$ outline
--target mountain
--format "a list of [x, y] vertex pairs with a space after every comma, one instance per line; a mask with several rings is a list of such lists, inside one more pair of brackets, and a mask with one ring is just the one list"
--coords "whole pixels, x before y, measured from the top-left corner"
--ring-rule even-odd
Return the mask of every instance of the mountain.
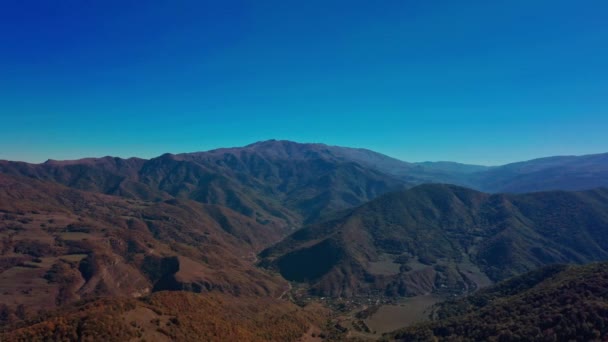
[[236, 298], [231, 296], [218, 294], [197, 294], [185, 292], [161, 292], [139, 299], [108, 298], [80, 304], [44, 314], [34, 319], [6, 327], [0, 334], [0, 340], [6, 341], [158, 341], [296, 341], [303, 337], [311, 337], [325, 322], [326, 310], [313, 305], [302, 308], [288, 302], [270, 298]]
[[317, 144], [300, 144], [282, 141], [269, 141], [238, 148], [174, 155], [167, 154], [153, 159], [90, 158], [72, 161], [48, 161], [42, 164], [0, 161], [0, 238], [0, 299], [12, 309], [23, 307], [28, 316], [40, 309], [50, 309], [77, 301], [101, 296], [136, 297], [163, 290], [215, 291], [248, 296], [275, 296], [284, 292], [287, 284], [279, 277], [253, 266], [258, 251], [275, 243], [303, 222], [312, 221], [331, 213], [358, 205], [390, 190], [404, 187], [405, 182], [350, 160], [349, 156], [368, 155]]
[[446, 174], [446, 175], [451, 174], [469, 174], [481, 172], [486, 171], [492, 168], [487, 166], [466, 164], [459, 163], [446, 161], [441, 161], [439, 162], [421, 162], [413, 164], [422, 170], [428, 172], [436, 172]]
[[608, 185], [608, 154], [577, 156], [550, 157], [492, 167], [446, 162], [408, 163], [367, 149], [332, 146], [316, 143], [299, 143], [281, 140], [267, 140], [241, 147], [224, 148], [203, 152], [164, 155], [148, 160], [136, 158], [125, 159], [109, 157], [64, 161], [50, 160], [42, 164], [0, 161], [0, 173], [54, 181], [77, 189], [146, 200], [163, 200], [171, 198], [186, 198], [205, 203], [224, 205], [263, 222], [272, 221], [285, 225], [287, 231], [303, 223], [310, 223], [335, 210], [352, 208], [391, 190], [427, 183], [450, 183], [492, 193], [511, 192], [520, 193], [553, 190], [584, 190]]
[[[14, 202], [13, 197], [2, 203], [11, 216], [18, 211], [30, 216], [44, 204], [57, 202], [52, 215], [71, 215], [83, 220], [93, 217], [107, 227], [114, 224], [109, 212], [101, 210], [105, 201], [113, 203], [128, 215], [152, 216], [141, 208], [154, 208], [154, 215], [168, 214], [167, 222], [181, 222], [181, 227], [158, 228], [145, 222], [147, 234], [158, 240], [180, 238], [179, 242], [195, 246], [194, 234], [182, 233], [199, 222], [211, 222], [215, 230], [204, 235], [228, 240], [225, 261], [244, 251], [252, 255], [276, 243], [302, 225], [308, 225], [266, 253], [264, 264], [279, 269], [305, 270], [305, 267], [293, 267], [291, 261], [300, 259], [293, 251], [311, 242], [311, 254], [327, 255], [315, 272], [301, 276], [283, 273], [288, 278], [313, 282], [318, 293], [353, 294], [368, 288], [390, 294], [412, 294], [445, 288], [453, 291], [472, 288], [528, 270], [551, 261], [582, 262], [602, 259], [605, 253], [602, 240], [595, 240], [597, 232], [583, 234], [577, 248], [563, 248], [563, 241], [553, 241], [542, 221], [573, 225], [578, 220], [591, 222], [587, 215], [603, 224], [604, 217], [597, 213], [602, 201], [579, 200], [584, 195], [556, 193], [512, 197], [508, 195], [490, 195], [441, 186], [416, 188], [408, 192], [395, 193], [357, 209], [352, 209], [391, 191], [409, 188], [418, 184], [445, 180], [478, 188], [520, 190], [550, 187], [581, 187], [602, 184], [606, 155], [549, 158], [491, 168], [447, 162], [406, 163], [369, 150], [271, 140], [240, 147], [185, 154], [167, 154], [151, 159], [92, 158], [70, 161], [48, 161], [42, 164], [0, 161], [0, 176], [17, 184], [23, 192], [21, 200]], [[567, 207], [562, 222], [550, 216], [551, 208], [542, 201], [559, 201], [559, 196], [576, 208]], [[335, 260], [340, 260], [341, 271], [332, 273], [333, 281], [323, 277]], [[496, 265], [496, 254], [511, 258], [507, 265]], [[344, 237], [337, 233], [341, 225], [355, 233]], [[283, 268], [273, 260], [282, 253], [291, 256], [279, 259]], [[77, 206], [65, 198], [82, 198]], [[462, 276], [464, 268], [476, 276]], [[50, 243], [55, 235], [42, 234]], [[8, 182], [1, 190], [6, 192], [12, 184]], [[535, 217], [537, 208], [546, 216]], [[586, 182], [581, 181], [583, 172], [589, 176]], [[435, 259], [450, 261], [435, 265]], [[389, 253], [401, 253], [398, 260]], [[580, 251], [580, 245], [589, 247], [587, 251]], [[100, 213], [84, 212], [81, 207]], [[11, 241], [5, 248], [16, 248]], [[144, 288], [155, 288], [144, 281]], [[216, 252], [218, 261], [224, 252]], [[16, 258], [7, 265], [15, 266]], [[452, 189], [445, 193], [436, 189]], [[122, 222], [118, 227], [130, 227]]]
[[220, 149], [206, 152], [176, 155], [177, 160], [203, 165], [231, 180], [237, 180], [242, 188], [252, 189], [257, 197], [263, 196], [279, 203], [305, 222], [310, 222], [330, 212], [356, 206], [389, 191], [404, 187], [405, 183], [363, 163], [359, 163], [359, 159], [350, 157], [352, 149], [332, 147], [321, 144], [303, 144], [286, 141], [270, 140], [249, 145], [242, 148]]
[[446, 161], [440, 162], [430, 162], [408, 163], [371, 151], [363, 149], [353, 149], [329, 146], [329, 149], [336, 154], [382, 172], [389, 174], [415, 185], [426, 183], [446, 183], [464, 186], [491, 193], [502, 193], [506, 192], [521, 193], [554, 190], [585, 190], [600, 187], [608, 187], [608, 153], [577, 156], [559, 156], [536, 159], [492, 167], [477, 165], [472, 165]]
[[238, 296], [278, 296], [288, 285], [279, 278], [253, 266], [256, 252], [281, 236], [283, 227], [272, 224], [261, 224], [228, 208], [180, 199], [152, 202], [141, 201], [77, 190], [55, 183], [0, 174], [0, 301], [13, 309], [21, 306], [27, 316], [41, 309], [50, 309], [84, 299], [102, 296], [137, 297], [161, 290], [187, 290], [197, 292], [217, 291]]
[[[389, 166], [407, 164], [381, 155], [353, 149], [333, 147], [320, 144], [302, 144], [285, 141], [265, 141], [238, 148], [228, 148], [202, 152], [172, 155], [168, 154], [148, 160], [134, 158], [126, 159], [108, 157], [70, 161], [48, 161], [42, 164], [32, 164], [4, 161], [0, 162], [0, 173], [56, 182], [77, 189], [149, 201], [160, 201], [173, 198], [188, 199], [204, 203], [226, 206], [263, 224], [272, 222], [283, 226], [286, 232], [304, 222], [311, 222], [330, 212], [359, 205], [381, 194], [406, 186], [407, 182], [385, 173], [371, 166], [371, 162]], [[377, 162], [386, 159], [384, 163]]]
[[388, 334], [382, 339], [388, 341], [511, 341], [532, 340], [541, 341], [562, 340], [599, 341], [608, 339], [608, 262], [583, 266], [551, 266], [514, 278], [461, 299], [440, 304], [435, 312], [436, 321], [421, 324]]
[[491, 192], [516, 192], [520, 193], [527, 192], [553, 190], [582, 190], [600, 187], [608, 187], [608, 153], [580, 156], [568, 156], [541, 158], [523, 162], [514, 163], [492, 168], [482, 172], [474, 174], [468, 182], [474, 183], [476, 188]]
[[319, 144], [314, 145], [321, 146], [335, 156], [342, 160], [346, 160], [358, 163], [364, 166], [398, 178], [410, 185], [418, 185], [424, 183], [450, 183], [462, 185], [471, 185], [471, 179], [474, 174], [482, 172], [491, 169], [491, 167], [458, 163], [445, 161], [443, 162], [426, 162], [412, 163], [399, 160], [367, 149], [330, 146]]
[[260, 254], [262, 266], [277, 270], [288, 280], [308, 284], [313, 294], [325, 296], [357, 296], [373, 293], [389, 296], [406, 296], [432, 293], [460, 294], [551, 263], [582, 263], [608, 259], [608, 188], [579, 192], [544, 192], [518, 195], [500, 194], [488, 194], [452, 185], [426, 184], [404, 191], [387, 194], [331, 220], [306, 226]]

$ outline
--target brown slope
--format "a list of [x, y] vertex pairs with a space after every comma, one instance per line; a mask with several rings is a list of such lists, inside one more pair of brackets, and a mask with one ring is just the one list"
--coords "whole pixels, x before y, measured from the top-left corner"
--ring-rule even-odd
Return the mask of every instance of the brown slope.
[[262, 225], [251, 219], [226, 208], [184, 200], [171, 200], [164, 202], [146, 202], [75, 190], [57, 184], [30, 179], [0, 175], [0, 238], [0, 297], [2, 302], [12, 307], [24, 304], [28, 312], [65, 304], [81, 298], [110, 295], [123, 296], [138, 296], [154, 290], [185, 289], [198, 292], [219, 291], [242, 295], [274, 295], [282, 291], [285, 285], [278, 279], [251, 266], [255, 252], [278, 238], [281, 228], [270, 224]]
[[197, 294], [185, 292], [160, 292], [139, 300], [105, 299], [58, 311], [36, 323], [21, 324], [21, 328], [7, 327], [4, 334], [0, 334], [0, 340], [21, 341], [47, 340], [80, 341], [203, 341], [296, 341], [312, 327], [324, 324], [326, 312], [318, 307], [299, 308], [291, 303], [270, 298], [239, 298], [218, 294]]

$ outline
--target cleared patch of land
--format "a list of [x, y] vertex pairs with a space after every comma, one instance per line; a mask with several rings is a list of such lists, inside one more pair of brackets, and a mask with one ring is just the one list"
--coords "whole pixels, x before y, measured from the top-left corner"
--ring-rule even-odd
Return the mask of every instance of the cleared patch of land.
[[476, 289], [484, 288], [493, 284], [493, 282], [489, 279], [487, 275], [480, 270], [478, 266], [469, 261], [470, 262], [465, 262], [458, 264], [458, 267], [463, 274], [470, 280], [475, 283], [477, 287]]
[[380, 334], [402, 328], [421, 321], [428, 320], [429, 310], [432, 305], [444, 299], [435, 295], [424, 295], [405, 299], [402, 303], [394, 305], [383, 305], [370, 317], [365, 320], [365, 322], [371, 331], [376, 334]]
[[368, 271], [373, 274], [378, 275], [395, 275], [400, 273], [400, 264], [393, 262], [389, 260], [383, 260], [376, 262], [370, 262], [368, 265]]
[[87, 257], [87, 254], [67, 254], [69, 255], [64, 255], [59, 258], [61, 259], [68, 262], [79, 262], [83, 259]]

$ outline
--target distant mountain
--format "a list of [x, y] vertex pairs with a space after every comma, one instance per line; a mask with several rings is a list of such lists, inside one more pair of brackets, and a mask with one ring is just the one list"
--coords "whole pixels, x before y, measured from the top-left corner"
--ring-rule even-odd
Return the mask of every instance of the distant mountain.
[[435, 312], [436, 321], [409, 327], [393, 333], [385, 334], [384, 341], [511, 341], [532, 340], [543, 341], [558, 340], [599, 341], [608, 339], [608, 296], [606, 292], [608, 285], [608, 262], [583, 266], [551, 266], [521, 276], [480, 291], [473, 295], [465, 298], [440, 304]]
[[464, 186], [487, 192], [497, 193], [506, 192], [522, 193], [538, 191], [559, 190], [585, 190], [600, 187], [608, 187], [608, 153], [579, 156], [561, 156], [542, 158], [492, 167], [477, 165], [472, 165], [446, 161], [438, 162], [430, 162], [408, 163], [369, 150], [327, 146], [332, 152], [345, 158], [399, 178], [410, 184], [437, 183], [446, 183]]
[[414, 163], [414, 165], [421, 169], [421, 172], [437, 172], [445, 174], [468, 174], [486, 171], [493, 168], [492, 167], [477, 165], [465, 164], [453, 162], [445, 161], [438, 162], [424, 162]]
[[309, 284], [314, 294], [329, 296], [355, 296], [370, 293], [402, 296], [424, 294], [430, 292], [459, 294], [551, 263], [569, 262], [580, 263], [608, 259], [608, 188], [582, 192], [549, 192], [518, 195], [488, 194], [452, 185], [426, 184], [404, 191], [387, 194], [331, 220], [307, 226], [270, 248], [261, 253], [263, 266], [278, 270], [286, 279]]
[[473, 175], [469, 180], [476, 188], [491, 192], [516, 192], [520, 193], [527, 192], [553, 190], [582, 190], [600, 187], [608, 187], [608, 153], [591, 155], [578, 156], [550, 157], [515, 163], [493, 168]]

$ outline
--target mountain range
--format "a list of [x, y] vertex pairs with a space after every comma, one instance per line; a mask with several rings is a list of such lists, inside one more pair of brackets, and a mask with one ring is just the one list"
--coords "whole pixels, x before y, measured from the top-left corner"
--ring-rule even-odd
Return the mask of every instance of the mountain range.
[[[0, 173], [54, 181], [78, 189], [149, 200], [171, 197], [186, 197], [203, 202], [216, 202], [238, 207], [245, 212], [261, 209], [268, 211], [276, 207], [276, 199], [301, 218], [308, 218], [316, 212], [293, 198], [304, 193], [309, 200], [323, 199], [332, 204], [339, 197], [355, 197], [346, 202], [366, 201], [386, 188], [394, 190], [396, 183], [409, 187], [428, 182], [460, 185], [486, 192], [527, 192], [553, 190], [584, 190], [608, 185], [608, 153], [582, 156], [555, 156], [491, 167], [450, 162], [428, 162], [412, 163], [399, 160], [367, 149], [330, 146], [325, 144], [270, 140], [241, 147], [219, 149], [203, 152], [163, 155], [152, 159], [104, 157], [65, 161], [49, 160], [41, 165], [21, 162], [0, 161]], [[361, 193], [351, 193], [353, 184], [337, 184], [337, 177], [379, 182], [376, 189]], [[256, 197], [262, 195], [274, 197], [263, 201], [269, 208], [260, 208], [261, 204], [247, 198], [253, 191]], [[329, 185], [338, 189], [336, 193], [324, 193], [319, 187]], [[352, 186], [343, 190], [340, 185]], [[312, 186], [313, 190], [304, 190]]]
[[[250, 308], [244, 311], [280, 322], [269, 330], [284, 331], [276, 336], [264, 329], [268, 340], [293, 340], [305, 333], [311, 339], [345, 339], [344, 332], [314, 318], [316, 314], [324, 316], [335, 307], [322, 307], [315, 298], [396, 298], [432, 294], [449, 298], [465, 296], [487, 286], [554, 263], [582, 264], [608, 259], [608, 159], [608, 154], [551, 157], [493, 167], [444, 162], [407, 163], [369, 150], [271, 140], [240, 147], [181, 154], [166, 154], [152, 159], [103, 157], [66, 161], [51, 160], [38, 164], [0, 160], [0, 330], [26, 340], [36, 323], [36, 336], [50, 324], [63, 327], [59, 334], [85, 335], [102, 327], [95, 325], [86, 334], [77, 328], [90, 319], [103, 320], [117, 310], [124, 316], [135, 310], [165, 323], [162, 336], [149, 332], [160, 328], [136, 319], [134, 325], [120, 328], [117, 336], [147, 336], [148, 340], [185, 339], [193, 334], [208, 334], [264, 340], [254, 329], [263, 319], [241, 320], [245, 330], [229, 333], [221, 326], [181, 329], [170, 319], [183, 322], [185, 316], [178, 315], [181, 307], [197, 320], [208, 314], [230, 316], [238, 311], [238, 297], [251, 306], [270, 305], [269, 311]], [[301, 308], [286, 302], [297, 294], [309, 302]], [[199, 311], [195, 303], [204, 303], [217, 311]]]

